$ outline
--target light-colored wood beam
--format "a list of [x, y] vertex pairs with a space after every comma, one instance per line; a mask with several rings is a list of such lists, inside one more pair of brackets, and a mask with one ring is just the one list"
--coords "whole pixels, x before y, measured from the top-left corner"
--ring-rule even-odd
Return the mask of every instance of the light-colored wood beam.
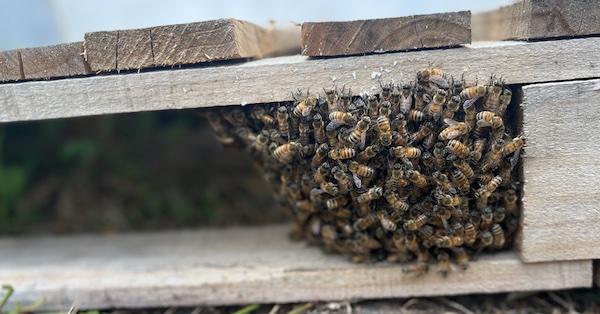
[[40, 82], [0, 84], [0, 122], [43, 119], [130, 112], [219, 106], [287, 101], [292, 100], [292, 92], [298, 89], [309, 90], [315, 94], [321, 92], [323, 87], [342, 86], [356, 94], [378, 90], [380, 81], [406, 81], [414, 79], [415, 72], [431, 64], [456, 77], [464, 76], [467, 81], [485, 81], [493, 74], [502, 77], [507, 84], [516, 84], [568, 80], [595, 77], [600, 77], [600, 61], [596, 53], [600, 48], [600, 37], [562, 41], [495, 45], [463, 48], [395, 53], [313, 60], [298, 56], [274, 58], [233, 65], [214, 65], [200, 68], [166, 70], [143, 73], [118, 74]]
[[587, 80], [570, 82], [538, 84], [523, 87], [523, 132], [527, 138], [523, 168], [525, 181], [523, 201], [522, 230], [518, 243], [520, 255], [523, 261], [530, 262], [587, 259], [600, 259], [600, 195], [598, 187], [600, 168], [600, 145], [594, 135], [595, 130], [600, 129], [600, 80]]
[[382, 263], [356, 266], [340, 255], [327, 255], [315, 247], [309, 247], [303, 242], [292, 242], [287, 238], [288, 226], [261, 226], [261, 227], [105, 236], [95, 235], [10, 239], [0, 239], [0, 277], [3, 284], [11, 284], [15, 289], [15, 294], [10, 300], [9, 309], [16, 301], [25, 304], [45, 300], [40, 310], [67, 310], [75, 301], [84, 309], [184, 306], [207, 304], [215, 305], [230, 304], [340, 300], [488, 293], [511, 291], [544, 290], [589, 287], [592, 283], [592, 261], [577, 261], [524, 264], [511, 252], [482, 256], [465, 271], [455, 270], [446, 279], [432, 271], [422, 277], [410, 278], [402, 272], [402, 265]]

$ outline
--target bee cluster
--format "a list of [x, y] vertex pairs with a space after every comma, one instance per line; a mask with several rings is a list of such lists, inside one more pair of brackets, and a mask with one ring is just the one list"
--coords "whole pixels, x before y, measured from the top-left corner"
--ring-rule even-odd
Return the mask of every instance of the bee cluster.
[[525, 138], [519, 135], [504, 121], [512, 96], [511, 90], [493, 78], [485, 85], [466, 86], [464, 80], [447, 79], [443, 70], [432, 68], [419, 71], [414, 83], [400, 85], [382, 84], [379, 94], [355, 96], [343, 89], [326, 89], [323, 97], [294, 93], [294, 103], [227, 108], [206, 113], [221, 143], [227, 145], [245, 147], [253, 156], [269, 182], [280, 205], [289, 209], [295, 218], [296, 234], [324, 247], [325, 251], [348, 254], [354, 262], [381, 260], [396, 262], [417, 261], [403, 268], [407, 273], [420, 274], [427, 271], [432, 260], [437, 260], [437, 271], [445, 276], [453, 268], [468, 268], [468, 260], [483, 250], [500, 250], [510, 245], [519, 224], [518, 196], [519, 188], [516, 167]]

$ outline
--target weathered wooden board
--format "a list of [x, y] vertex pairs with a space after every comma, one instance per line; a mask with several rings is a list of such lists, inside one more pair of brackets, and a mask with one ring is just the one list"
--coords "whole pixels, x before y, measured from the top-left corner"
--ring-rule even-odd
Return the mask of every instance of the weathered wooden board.
[[21, 60], [20, 50], [10, 50], [8, 51], [0, 51], [0, 82], [16, 81], [24, 78]]
[[[275, 31], [266, 29], [248, 22], [232, 19], [221, 19], [216, 20], [193, 23], [151, 27], [152, 28], [86, 33], [85, 38], [85, 49], [87, 59], [93, 71], [118, 71], [132, 69], [139, 69], [160, 66], [168, 66], [245, 58], [257, 58], [283, 51], [288, 51], [294, 48], [299, 52], [300, 42], [298, 31], [286, 32], [282, 30]], [[279, 40], [283, 32], [286, 36], [286, 40]]]
[[0, 276], [3, 284], [11, 284], [16, 290], [10, 301], [25, 304], [45, 299], [42, 310], [67, 310], [75, 300], [84, 309], [194, 305], [203, 304], [231, 304], [339, 300], [463, 294], [556, 289], [592, 286], [592, 261], [575, 261], [533, 264], [522, 264], [512, 252], [483, 256], [465, 272], [457, 271], [444, 278], [434, 272], [414, 279], [402, 273], [402, 265], [384, 263], [368, 265], [356, 265], [339, 255], [325, 255], [317, 247], [307, 247], [304, 242], [292, 242], [287, 238], [288, 226], [260, 226], [262, 227], [144, 234], [130, 234], [111, 236], [81, 236], [10, 239], [0, 239]]
[[379, 82], [393, 80], [397, 82], [413, 80], [417, 71], [432, 64], [443, 69], [450, 75], [457, 77], [463, 75], [467, 81], [486, 80], [492, 74], [501, 76], [507, 84], [516, 84], [600, 77], [600, 61], [596, 53], [600, 48], [600, 38], [586, 38], [566, 41], [558, 41], [467, 47], [452, 49], [380, 54], [362, 56], [312, 60], [305, 57], [287, 57], [273, 58], [232, 65], [222, 65], [189, 69], [174, 69], [144, 73], [99, 76], [43, 82], [27, 82], [16, 84], [0, 84], [0, 122], [43, 119], [115, 113], [218, 106], [286, 101], [292, 100], [291, 91], [301, 89], [319, 93], [323, 87], [344, 86], [355, 94], [371, 93], [380, 89]]
[[405, 17], [337, 22], [307, 22], [302, 24], [302, 54], [306, 56], [337, 56], [379, 52], [409, 50], [425, 48], [450, 47], [471, 43], [471, 11], [409, 16]]
[[523, 87], [523, 131], [528, 141], [525, 149], [524, 172], [525, 177], [521, 236], [518, 241], [519, 253], [523, 261], [530, 262], [587, 259], [600, 259], [600, 193], [599, 184], [600, 162], [600, 145], [593, 133], [600, 128], [600, 80], [588, 80], [571, 82], [538, 84]]
[[515, 40], [535, 40], [560, 37], [567, 37], [600, 34], [600, 4], [595, 0], [568, 1], [564, 0], [523, 0], [508, 6], [504, 6], [497, 10], [473, 15], [473, 41], [493, 41], [510, 39]]
[[40, 47], [19, 49], [0, 52], [0, 82], [54, 78], [61, 78], [84, 75], [91, 73], [82, 55], [83, 51], [82, 42], [69, 43]]

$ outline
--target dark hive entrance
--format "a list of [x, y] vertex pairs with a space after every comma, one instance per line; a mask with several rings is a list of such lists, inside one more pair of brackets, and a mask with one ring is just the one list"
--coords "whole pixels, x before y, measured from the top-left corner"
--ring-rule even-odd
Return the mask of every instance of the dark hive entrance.
[[450, 79], [440, 69], [426, 69], [417, 73], [414, 83], [403, 85], [382, 83], [379, 95], [352, 96], [349, 90], [328, 89], [323, 96], [296, 94], [294, 103], [258, 105], [244, 108], [232, 107], [206, 113], [223, 145], [243, 147], [250, 152], [272, 186], [278, 203], [294, 214], [295, 234], [323, 247], [325, 251], [347, 254], [355, 262], [383, 260], [415, 263], [405, 268], [408, 273], [419, 274], [428, 270], [430, 262], [437, 260], [436, 270], [445, 276], [451, 270], [450, 261], [466, 270], [470, 258], [485, 250], [500, 250], [511, 245], [519, 223], [518, 197], [520, 187], [516, 173], [519, 156], [524, 140], [513, 123], [516, 109], [509, 108], [513, 92], [493, 77], [487, 84], [468, 86], [463, 81]]

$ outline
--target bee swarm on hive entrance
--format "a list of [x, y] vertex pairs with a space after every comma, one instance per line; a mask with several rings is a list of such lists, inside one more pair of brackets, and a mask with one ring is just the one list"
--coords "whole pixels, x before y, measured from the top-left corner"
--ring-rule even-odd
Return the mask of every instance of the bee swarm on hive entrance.
[[520, 187], [516, 171], [520, 151], [525, 141], [509, 124], [505, 124], [512, 93], [503, 83], [493, 78], [486, 84], [467, 86], [463, 80], [448, 79], [443, 71], [434, 68], [419, 71], [414, 82], [398, 85], [382, 83], [378, 95], [353, 96], [349, 90], [325, 89], [323, 96], [294, 93], [294, 103], [270, 104], [208, 110], [206, 115], [221, 143], [227, 146], [243, 147], [250, 152], [272, 187], [279, 205], [288, 209], [294, 215], [295, 235], [322, 246], [325, 251], [348, 254], [353, 262], [385, 260], [392, 262], [415, 262], [404, 267], [405, 272], [415, 275], [424, 274], [434, 263], [436, 271], [445, 276], [453, 269], [467, 269], [469, 259], [485, 250], [499, 250], [510, 246], [519, 224], [518, 198]]

